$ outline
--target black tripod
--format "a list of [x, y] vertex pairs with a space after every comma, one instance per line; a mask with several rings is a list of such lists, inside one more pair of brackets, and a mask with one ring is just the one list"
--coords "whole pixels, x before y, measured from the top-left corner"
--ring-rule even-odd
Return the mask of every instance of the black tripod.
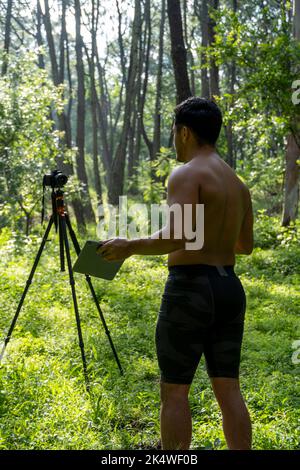
[[[60, 260], [61, 264], [61, 271], [65, 271], [65, 253], [66, 255], [69, 277], [72, 293], [76, 322], [83, 366], [84, 375], [87, 391], [89, 391], [89, 383], [84, 346], [75, 288], [75, 283], [73, 275], [67, 229], [67, 227], [77, 255], [81, 252], [75, 233], [72, 228], [69, 217], [65, 209], [63, 194], [63, 190], [52, 188], [52, 214], [45, 232], [39, 249], [22, 295], [16, 312], [6, 337], [4, 343], [0, 356], [0, 363], [2, 359], [7, 345], [10, 339], [28, 290], [32, 281], [34, 274], [53, 223], [55, 224], [56, 232], [59, 227]], [[119, 360], [102, 312], [89, 275], [85, 275], [88, 284], [109, 341], [118, 366], [122, 376], [124, 374]]]

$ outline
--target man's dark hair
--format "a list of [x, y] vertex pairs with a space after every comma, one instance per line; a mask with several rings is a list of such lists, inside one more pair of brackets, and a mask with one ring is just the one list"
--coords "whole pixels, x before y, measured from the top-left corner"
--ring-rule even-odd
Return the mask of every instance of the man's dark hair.
[[180, 130], [180, 127], [185, 126], [189, 127], [194, 133], [198, 143], [201, 145], [206, 144], [215, 145], [221, 129], [222, 123], [222, 115], [220, 110], [216, 103], [213, 100], [199, 97], [190, 97], [176, 106], [174, 110], [175, 114], [175, 124]]

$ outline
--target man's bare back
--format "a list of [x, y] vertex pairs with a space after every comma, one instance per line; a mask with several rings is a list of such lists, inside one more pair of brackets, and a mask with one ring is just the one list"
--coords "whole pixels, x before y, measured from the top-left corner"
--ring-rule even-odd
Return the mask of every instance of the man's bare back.
[[[201, 250], [189, 250], [181, 249], [168, 254], [168, 266], [176, 265], [189, 264], [235, 265], [235, 254], [250, 251], [253, 240], [251, 240], [252, 210], [250, 194], [248, 189], [231, 168], [214, 152], [209, 155], [196, 157], [184, 165], [185, 171], [190, 184], [191, 191], [198, 195], [198, 201], [193, 202], [204, 204], [204, 244]], [[244, 251], [238, 248], [239, 243], [244, 246]], [[199, 189], [194, 192], [195, 186]]]

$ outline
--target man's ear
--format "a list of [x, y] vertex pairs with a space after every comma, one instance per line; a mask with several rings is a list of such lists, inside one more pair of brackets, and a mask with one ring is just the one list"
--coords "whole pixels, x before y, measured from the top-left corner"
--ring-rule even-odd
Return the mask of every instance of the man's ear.
[[183, 126], [182, 131], [182, 139], [183, 143], [186, 143], [188, 137], [188, 133], [189, 131], [187, 127], [185, 126]]

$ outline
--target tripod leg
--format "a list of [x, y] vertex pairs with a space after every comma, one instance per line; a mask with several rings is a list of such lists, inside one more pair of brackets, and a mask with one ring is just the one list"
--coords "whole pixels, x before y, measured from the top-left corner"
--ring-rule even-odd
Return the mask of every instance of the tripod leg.
[[63, 237], [66, 253], [67, 264], [68, 266], [69, 277], [72, 293], [73, 302], [75, 313], [76, 322], [80, 347], [83, 366], [84, 375], [86, 386], [88, 393], [90, 388], [89, 383], [87, 369], [87, 365], [84, 348], [84, 344], [82, 334], [81, 325], [76, 294], [75, 285], [70, 254], [69, 244], [67, 235], [65, 215], [59, 215], [60, 219], [61, 227], [61, 232]]
[[51, 228], [53, 224], [53, 216], [51, 216], [47, 227], [45, 232], [39, 249], [37, 254], [32, 268], [25, 287], [20, 300], [14, 317], [4, 342], [0, 355], [0, 363], [2, 359], [6, 348], [6, 347], [9, 342], [14, 328], [24, 301], [29, 288], [41, 255], [49, 234]]
[[62, 226], [61, 219], [60, 216], [58, 220], [59, 228], [59, 236], [60, 252], [60, 256], [61, 272], [63, 272], [65, 271], [65, 267], [64, 250], [64, 241], [62, 233]]
[[115, 358], [120, 371], [121, 375], [123, 375], [123, 371], [116, 351], [108, 328], [97, 298], [96, 294], [94, 289], [89, 275], [84, 275], [86, 276], [86, 280], [88, 284], [93, 298], [97, 308], [100, 317], [103, 324], [104, 329], [107, 336], [113, 352]]
[[[86, 275], [86, 280], [89, 286], [90, 290], [98, 311], [101, 320], [106, 334], [108, 338], [111, 347], [118, 366], [120, 371], [121, 375], [123, 375], [123, 371], [115, 348], [111, 337], [110, 332], [107, 327], [106, 322], [99, 304], [96, 294], [89, 275]], [[65, 214], [66, 218], [66, 223], [77, 255], [79, 255], [81, 250], [74, 231], [72, 228], [70, 220], [68, 214]]]

